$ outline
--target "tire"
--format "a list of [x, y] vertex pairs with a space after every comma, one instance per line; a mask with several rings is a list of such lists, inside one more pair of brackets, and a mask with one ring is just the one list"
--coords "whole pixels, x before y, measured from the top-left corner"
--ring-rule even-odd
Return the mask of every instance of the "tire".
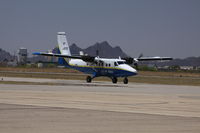
[[128, 78], [126, 76], [123, 81], [125, 83], [123, 84], [128, 84]]
[[87, 83], [91, 83], [92, 79], [91, 76], [87, 76], [86, 81]]
[[117, 83], [117, 79], [118, 78], [114, 77], [113, 76], [112, 81], [115, 85]]

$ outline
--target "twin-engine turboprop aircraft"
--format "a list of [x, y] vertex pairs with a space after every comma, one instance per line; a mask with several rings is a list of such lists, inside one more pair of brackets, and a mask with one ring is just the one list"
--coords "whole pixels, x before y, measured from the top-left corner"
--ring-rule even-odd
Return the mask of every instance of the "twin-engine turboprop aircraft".
[[65, 32], [58, 32], [57, 38], [59, 49], [60, 54], [37, 52], [33, 53], [33, 55], [37, 55], [50, 56], [58, 57], [59, 64], [61, 64], [69, 68], [75, 69], [84, 73], [89, 74], [92, 76], [87, 76], [86, 80], [89, 84], [95, 77], [105, 76], [111, 78], [113, 83], [117, 83], [117, 79], [118, 77], [122, 77], [124, 78], [123, 82], [125, 83], [123, 84], [128, 84], [128, 77], [131, 76], [137, 75], [137, 70], [136, 70], [129, 65], [127, 64], [132, 64], [137, 62], [140, 61], [145, 61], [164, 60], [172, 60], [172, 58], [168, 57], [149, 57], [129, 58], [130, 57], [121, 59], [120, 56], [118, 59], [114, 59], [110, 58], [111, 59], [106, 58], [94, 57], [86, 55], [80, 54], [80, 56], [73, 56], [70, 51]]

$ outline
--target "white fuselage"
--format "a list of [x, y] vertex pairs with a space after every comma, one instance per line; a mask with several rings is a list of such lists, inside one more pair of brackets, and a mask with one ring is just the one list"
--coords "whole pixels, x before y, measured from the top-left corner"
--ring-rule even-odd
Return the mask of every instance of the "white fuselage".
[[101, 76], [118, 77], [126, 77], [134, 75], [138, 74], [137, 73], [137, 71], [129, 65], [125, 64], [125, 60], [119, 59], [109, 59], [96, 57], [95, 60], [96, 60], [95, 64], [94, 62], [86, 62], [80, 59], [72, 59], [69, 61], [69, 65], [78, 70], [86, 73], [93, 74], [96, 76]]

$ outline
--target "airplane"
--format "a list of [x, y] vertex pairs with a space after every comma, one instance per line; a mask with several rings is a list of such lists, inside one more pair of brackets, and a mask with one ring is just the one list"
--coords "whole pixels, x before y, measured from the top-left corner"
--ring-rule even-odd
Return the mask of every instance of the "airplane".
[[67, 41], [66, 34], [65, 32], [58, 32], [57, 37], [59, 52], [60, 53], [50, 53], [38, 52], [34, 52], [33, 55], [37, 55], [48, 56], [58, 57], [58, 63], [72, 69], [75, 69], [82, 72], [91, 75], [86, 77], [86, 82], [90, 83], [94, 78], [98, 77], [103, 76], [111, 78], [113, 83], [117, 83], [119, 77], [125, 78], [123, 80], [123, 84], [128, 84], [128, 77], [133, 76], [138, 74], [137, 70], [130, 66], [130, 64], [136, 63], [140, 61], [155, 61], [160, 60], [158, 61], [167, 60], [172, 60], [172, 58], [170, 57], [146, 57], [130, 58], [132, 57], [122, 58], [120, 57], [116, 59], [112, 58], [100, 58], [99, 56], [93, 57], [95, 56], [84, 55], [80, 50], [80, 55], [76, 56], [71, 55], [70, 49]]

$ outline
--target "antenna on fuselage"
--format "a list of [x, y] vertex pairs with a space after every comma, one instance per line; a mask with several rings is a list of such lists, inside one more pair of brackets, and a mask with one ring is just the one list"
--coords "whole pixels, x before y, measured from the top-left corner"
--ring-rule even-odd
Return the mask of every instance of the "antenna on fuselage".
[[99, 50], [97, 48], [96, 52], [96, 56], [99, 56]]

